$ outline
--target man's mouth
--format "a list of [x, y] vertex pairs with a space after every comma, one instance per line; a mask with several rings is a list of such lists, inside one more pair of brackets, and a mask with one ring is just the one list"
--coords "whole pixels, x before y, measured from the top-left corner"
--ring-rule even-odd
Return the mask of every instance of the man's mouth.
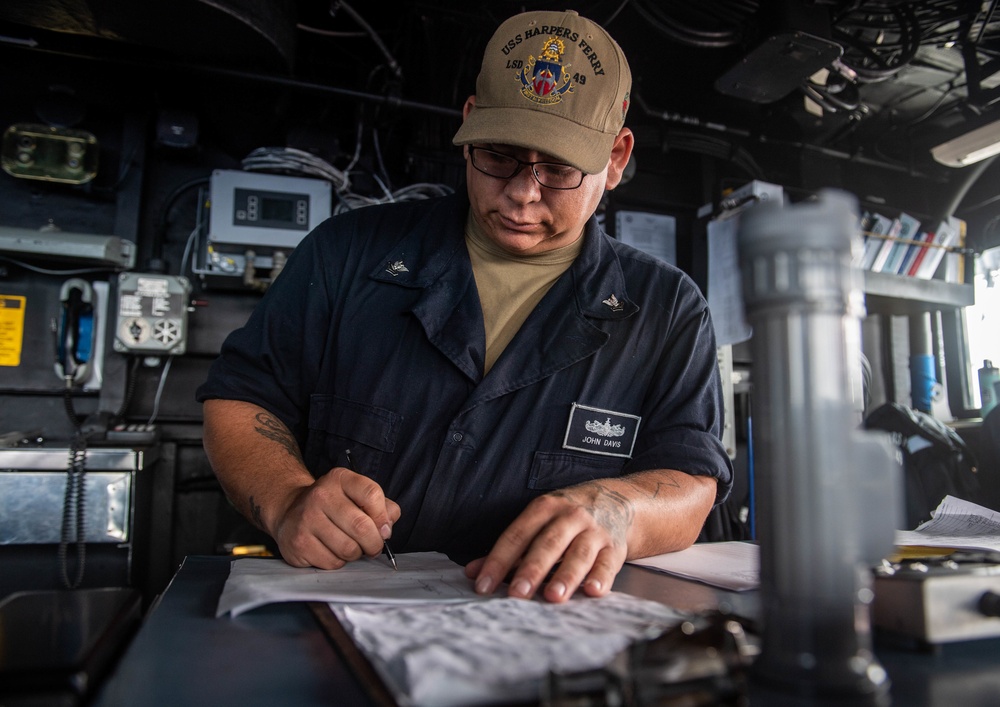
[[536, 231], [538, 227], [538, 224], [533, 222], [523, 222], [500, 215], [500, 221], [504, 227], [510, 230], [525, 233], [530, 233]]

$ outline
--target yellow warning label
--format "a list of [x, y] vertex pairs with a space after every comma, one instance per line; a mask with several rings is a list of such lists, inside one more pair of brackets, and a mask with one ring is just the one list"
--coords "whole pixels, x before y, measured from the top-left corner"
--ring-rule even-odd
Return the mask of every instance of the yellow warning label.
[[0, 366], [9, 366], [16, 367], [20, 365], [21, 354], [23, 345], [26, 297], [0, 294]]

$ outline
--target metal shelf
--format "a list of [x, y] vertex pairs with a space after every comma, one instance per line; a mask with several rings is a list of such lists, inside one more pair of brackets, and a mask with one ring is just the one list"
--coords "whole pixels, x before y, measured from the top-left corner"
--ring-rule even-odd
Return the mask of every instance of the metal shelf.
[[866, 306], [868, 314], [907, 315], [953, 308], [961, 308], [974, 304], [974, 290], [971, 284], [950, 283], [934, 279], [929, 280], [886, 273], [864, 272], [864, 286], [866, 297]]

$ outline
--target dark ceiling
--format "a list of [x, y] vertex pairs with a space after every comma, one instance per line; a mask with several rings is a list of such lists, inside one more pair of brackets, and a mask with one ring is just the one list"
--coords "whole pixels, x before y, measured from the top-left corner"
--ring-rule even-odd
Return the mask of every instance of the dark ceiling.
[[[208, 74], [247, 84], [249, 92], [263, 103], [274, 100], [264, 86], [284, 87], [331, 98], [321, 119], [335, 123], [338, 112], [354, 115], [355, 106], [375, 106], [380, 119], [409, 123], [408, 143], [428, 153], [448, 151], [462, 100], [473, 90], [481, 51], [499, 21], [524, 9], [574, 9], [604, 25], [623, 47], [634, 73], [633, 107], [628, 120], [639, 136], [637, 156], [697, 151], [732, 163], [737, 178], [754, 177], [811, 188], [808, 172], [818, 173], [831, 163], [870, 166], [911, 179], [942, 185], [947, 196], [937, 210], [951, 208], [951, 198], [992, 214], [997, 190], [977, 178], [983, 167], [949, 168], [931, 161], [929, 148], [964, 130], [1000, 118], [1000, 13], [993, 14], [999, 0], [933, 0], [918, 2], [851, 0], [717, 0], [595, 0], [531, 2], [456, 0], [422, 1], [222, 0], [5, 0], [0, 6], [0, 47], [21, 62], [33, 56], [62, 56], [148, 69], [148, 80], [179, 97], [196, 82], [186, 77]], [[775, 166], [789, 154], [799, 155], [795, 170]], [[300, 102], [277, 102], [275, 110], [298, 111]], [[992, 216], [980, 228], [994, 229]]]

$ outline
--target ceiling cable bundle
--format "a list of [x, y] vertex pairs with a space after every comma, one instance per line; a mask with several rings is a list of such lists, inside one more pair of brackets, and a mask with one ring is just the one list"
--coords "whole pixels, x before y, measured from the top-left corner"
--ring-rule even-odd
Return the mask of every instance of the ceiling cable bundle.
[[[370, 205], [404, 201], [410, 201], [435, 197], [450, 194], [453, 190], [446, 185], [431, 183], [416, 183], [390, 192], [385, 188], [383, 197], [371, 197], [350, 193], [339, 194], [340, 201], [334, 210], [335, 214]], [[376, 176], [376, 181], [382, 182]]]
[[317, 177], [331, 182], [336, 192], [340, 193], [348, 190], [351, 185], [346, 171], [341, 171], [325, 160], [311, 153], [291, 147], [260, 147], [248, 154], [242, 161], [243, 168], [248, 171], [282, 172]]
[[[350, 166], [345, 170], [338, 169], [325, 160], [309, 152], [289, 147], [260, 147], [248, 154], [242, 161], [244, 170], [291, 174], [318, 178], [331, 182], [338, 199], [334, 214], [370, 205], [427, 198], [444, 195], [452, 192], [451, 188], [443, 184], [417, 183], [393, 191], [376, 175], [371, 175], [381, 190], [380, 196], [368, 196], [355, 193], [351, 190], [351, 181], [349, 175]], [[351, 166], [358, 160], [356, 154]]]
[[993, 4], [964, 3], [953, 0], [932, 0], [928, 2], [893, 2], [889, 0], [868, 0], [846, 3], [833, 16], [833, 38], [845, 47], [844, 63], [857, 72], [859, 82], [867, 83], [887, 80], [916, 59], [918, 50], [924, 47], [947, 47], [970, 42], [981, 51], [987, 51], [981, 40], [996, 36], [999, 25], [993, 22]]

